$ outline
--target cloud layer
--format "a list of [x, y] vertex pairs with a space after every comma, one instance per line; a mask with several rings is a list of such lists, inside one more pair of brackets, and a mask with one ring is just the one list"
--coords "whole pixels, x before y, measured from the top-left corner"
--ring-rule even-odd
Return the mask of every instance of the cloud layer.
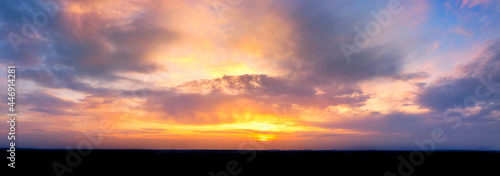
[[[157, 0], [116, 2], [111, 0], [97, 1], [82, 0], [59, 3], [60, 11], [54, 16], [47, 16], [47, 24], [38, 26], [29, 36], [24, 34], [32, 23], [34, 14], [47, 13], [36, 1], [4, 1], [0, 2], [0, 61], [1, 65], [15, 64], [18, 69], [18, 97], [19, 111], [29, 117], [19, 131], [26, 136], [26, 143], [40, 147], [60, 147], [80, 139], [79, 132], [90, 129], [107, 119], [116, 127], [107, 136], [102, 148], [177, 148], [237, 148], [237, 142], [249, 138], [262, 141], [273, 140], [278, 148], [413, 149], [415, 139], [427, 137], [437, 127], [446, 129], [451, 138], [442, 148], [465, 149], [500, 149], [497, 139], [499, 134], [500, 104], [500, 41], [497, 32], [500, 26], [493, 23], [499, 12], [491, 1], [463, 1], [440, 3], [429, 1], [397, 1], [403, 10], [399, 13], [392, 13], [385, 26], [375, 15], [388, 10], [392, 2], [338, 1], [243, 1], [236, 3], [205, 1], [169, 1]], [[358, 29], [364, 31], [377, 30], [376, 34], [367, 37], [368, 43], [347, 60], [341, 46], [346, 43], [354, 46], [360, 34]], [[460, 130], [452, 128], [454, 123], [445, 115], [449, 113], [463, 117]], [[11, 42], [13, 34], [22, 38], [17, 51]], [[51, 139], [49, 144], [43, 144], [34, 139], [48, 139], [59, 135], [61, 140]], [[227, 141], [220, 145], [214, 144], [208, 140]], [[369, 24], [379, 24], [379, 30], [370, 28]], [[154, 140], [165, 141], [165, 146], [155, 144]], [[131, 141], [146, 141], [147, 145], [139, 145]], [[480, 19], [473, 23], [464, 23], [471, 19]]]

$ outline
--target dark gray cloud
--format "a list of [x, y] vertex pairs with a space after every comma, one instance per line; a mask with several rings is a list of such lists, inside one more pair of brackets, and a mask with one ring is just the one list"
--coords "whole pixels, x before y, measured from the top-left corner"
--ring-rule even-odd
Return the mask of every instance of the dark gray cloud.
[[42, 92], [37, 91], [35, 92], [26, 94], [18, 95], [16, 101], [20, 103], [18, 104], [23, 104], [23, 106], [31, 106], [36, 108], [51, 109], [65, 109], [73, 107], [76, 105], [74, 102], [67, 100], [62, 99], [50, 94]]
[[[439, 127], [441, 125], [441, 121], [430, 118], [434, 115], [432, 114], [409, 114], [401, 112], [393, 112], [395, 113], [385, 114], [373, 113], [369, 115], [362, 115], [358, 117], [350, 119], [344, 119], [340, 121], [335, 121], [324, 123], [310, 123], [311, 125], [325, 128], [334, 129], [349, 129], [362, 132], [376, 132], [384, 134], [393, 133], [398, 133], [410, 135], [423, 134], [427, 132], [431, 132], [433, 128]], [[309, 123], [311, 122], [303, 122], [305, 123]]]
[[455, 107], [455, 105], [466, 107], [474, 106], [478, 103], [493, 104], [499, 104], [500, 102], [500, 49], [500, 40], [490, 41], [490, 47], [484, 51], [470, 63], [459, 67], [460, 75], [456, 75], [453, 77], [444, 77], [426, 87], [418, 96], [417, 101], [421, 106], [440, 111], [443, 111]]
[[[73, 102], [69, 100], [62, 99], [52, 94], [37, 90], [29, 93], [18, 94], [15, 100], [17, 104], [22, 104], [22, 106], [17, 106], [18, 110], [16, 111], [23, 111], [25, 107], [27, 111], [36, 112], [45, 114], [51, 116], [76, 116], [81, 114], [73, 112], [78, 106], [78, 104]], [[7, 99], [7, 95], [1, 95], [1, 97]]]
[[401, 73], [395, 76], [395, 79], [397, 79], [405, 81], [416, 80], [420, 79], [424, 79], [430, 77], [429, 73], [421, 71], [419, 72], [405, 73]]
[[[121, 79], [128, 79], [116, 75], [121, 72], [151, 73], [164, 68], [160, 68], [149, 59], [147, 54], [152, 52], [159, 44], [167, 44], [176, 39], [176, 34], [170, 30], [156, 24], [157, 20], [167, 20], [158, 18], [159, 9], [148, 7], [153, 4], [143, 3], [137, 3], [137, 7], [143, 9], [132, 15], [131, 19], [111, 19], [98, 10], [82, 14], [73, 14], [63, 8], [56, 16], [48, 18], [48, 24], [37, 28], [38, 38], [27, 38], [23, 34], [23, 28], [26, 24], [24, 17], [31, 24], [34, 13], [44, 11], [35, 1], [29, 1], [17, 2], [8, 0], [0, 2], [0, 21], [6, 23], [0, 30], [1, 34], [0, 49], [1, 53], [0, 58], [3, 63], [14, 63], [19, 66], [27, 77], [42, 86], [52, 88], [67, 88], [90, 93], [103, 92], [81, 82], [82, 79], [90, 79], [98, 81], [111, 81]], [[19, 52], [15, 53], [7, 37], [10, 32], [26, 38], [28, 42], [19, 45]], [[80, 5], [94, 5], [83, 1], [79, 1]]]
[[[47, 68], [24, 69], [20, 69], [18, 75], [24, 79], [34, 81], [39, 85], [48, 88], [65, 88], [78, 91], [104, 96], [105, 95], [112, 96], [118, 92], [115, 90], [97, 87], [91, 85], [82, 81], [84, 79], [89, 77], [79, 74], [73, 69], [66, 67], [53, 68], [55, 69]], [[109, 76], [99, 80], [102, 82], [121, 79], [127, 79], [115, 76]]]
[[[150, 107], [151, 110], [163, 112], [170, 117], [177, 118], [178, 121], [185, 123], [217, 123], [223, 120], [228, 123], [227, 119], [234, 119], [230, 116], [224, 117], [219, 113], [243, 112], [252, 108], [253, 113], [260, 113], [275, 114], [272, 104], [280, 104], [278, 106], [289, 107], [293, 104], [303, 107], [324, 108], [337, 105], [344, 105], [353, 107], [362, 106], [365, 101], [369, 98], [369, 95], [363, 95], [360, 90], [348, 88], [339, 88], [334, 86], [326, 87], [320, 87], [325, 91], [319, 94], [315, 89], [314, 85], [302, 85], [298, 82], [284, 78], [270, 77], [266, 75], [241, 75], [239, 76], [225, 76], [221, 78], [210, 80], [199, 80], [186, 83], [172, 90], [148, 93], [148, 101], [143, 105]], [[208, 90], [209, 92], [205, 94], [193, 93], [179, 93], [178, 89], [197, 90], [195, 89]]]
[[[305, 84], [300, 80], [295, 80], [283, 77], [272, 77], [265, 75], [242, 75], [238, 76], [225, 76], [221, 78], [210, 80], [201, 80], [189, 82], [182, 85], [179, 88], [185, 87], [190, 88], [203, 87], [211, 89], [214, 92], [220, 92], [224, 90], [237, 91], [244, 95], [250, 95], [254, 97], [268, 97], [277, 101], [288, 102], [301, 105], [307, 105], [311, 106], [316, 105], [323, 107], [330, 105], [346, 104], [354, 106], [369, 98], [369, 95], [365, 95], [358, 89], [351, 87], [341, 87], [337, 85], [325, 85]], [[345, 97], [345, 95], [352, 95], [354, 94], [359, 94], [359, 96]], [[318, 90], [322, 91], [321, 94]], [[316, 100], [316, 102], [311, 102]]]
[[[70, 66], [76, 70], [85, 74], [100, 76], [104, 74], [111, 73], [118, 71], [130, 71], [144, 73], [148, 73], [153, 72], [159, 68], [149, 60], [147, 55], [159, 44], [171, 42], [176, 37], [174, 33], [169, 30], [159, 26], [154, 23], [154, 12], [145, 11], [133, 20], [132, 24], [121, 25], [113, 25], [110, 27], [105, 27], [101, 24], [112, 23], [98, 14], [89, 14], [83, 17], [77, 18], [69, 15], [60, 17], [61, 19], [57, 21], [55, 25], [51, 26], [51, 30], [56, 31], [51, 33], [51, 37], [55, 54], [53, 59], [50, 60], [50, 63]], [[75, 23], [83, 24], [89, 27], [74, 29], [71, 28], [79, 25]], [[134, 29], [128, 29], [131, 25]], [[79, 33], [73, 31], [78, 29]]]
[[[294, 43], [297, 44], [295, 56], [296, 60], [284, 64], [292, 70], [292, 74], [302, 78], [306, 82], [312, 84], [332, 83], [349, 85], [378, 76], [385, 77], [395, 76], [400, 70], [404, 56], [401, 51], [404, 46], [395, 43], [383, 45], [378, 45], [370, 46], [364, 49], [358, 54], [353, 54], [351, 58], [352, 62], [348, 63], [340, 47], [341, 42], [347, 41], [352, 45], [352, 41], [356, 34], [353, 28], [356, 26], [364, 27], [360, 21], [367, 22], [371, 17], [366, 6], [359, 6], [358, 2], [354, 2], [300, 1], [295, 9], [290, 12], [289, 16], [293, 23]], [[378, 5], [374, 5], [370, 10], [376, 9], [377, 7], [384, 8]], [[380, 29], [383, 30], [392, 30], [390, 29]]]
[[[356, 131], [369, 133], [369, 135], [355, 134], [338, 134], [334, 133], [299, 136], [300, 137], [315, 137], [332, 138], [333, 145], [339, 140], [343, 142], [350, 141], [352, 147], [357, 148], [362, 147], [384, 149], [387, 145], [398, 146], [398, 148], [411, 149], [419, 149], [415, 144], [415, 140], [423, 141], [422, 140], [431, 138], [432, 132], [437, 128], [442, 129], [447, 137], [446, 143], [436, 145], [436, 149], [478, 149], [491, 150], [498, 146], [498, 142], [492, 139], [500, 134], [500, 119], [485, 119], [483, 112], [466, 119], [464, 119], [459, 129], [452, 129], [456, 122], [448, 122], [435, 118], [441, 114], [433, 112], [422, 114], [411, 114], [396, 112], [388, 114], [375, 114], [337, 121], [317, 123], [303, 122], [305, 124], [318, 127], [330, 129], [347, 129]], [[499, 106], [494, 106], [497, 110]], [[331, 140], [329, 139], [320, 139], [323, 140]]]
[[[16, 53], [9, 41], [9, 33], [13, 33], [20, 36], [24, 38], [23, 35], [23, 25], [27, 24], [31, 24], [32, 17], [36, 9], [37, 10], [41, 10], [34, 7], [38, 7], [35, 1], [24, 1], [20, 2], [7, 0], [9, 1], [0, 1], [0, 19], [4, 24], [0, 29], [0, 60], [5, 63], [15, 63], [19, 65], [28, 66], [34, 66], [41, 63], [41, 58], [45, 53], [49, 49], [45, 43], [39, 39], [38, 40], [34, 40], [27, 38], [26, 42], [20, 46], [19, 52]], [[24, 22], [22, 18], [27, 19], [28, 22]]]
[[55, 116], [67, 115], [65, 116], [69, 115], [73, 116], [74, 115], [79, 115], [79, 114], [68, 112], [61, 110], [52, 109], [40, 108], [30, 108], [29, 111], [39, 112]]

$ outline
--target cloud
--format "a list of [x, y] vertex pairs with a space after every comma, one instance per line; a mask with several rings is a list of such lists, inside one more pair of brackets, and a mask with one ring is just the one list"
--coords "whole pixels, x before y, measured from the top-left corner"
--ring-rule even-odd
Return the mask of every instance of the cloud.
[[463, 0], [462, 3], [461, 7], [459, 8], [461, 9], [465, 7], [470, 8], [480, 5], [485, 5], [490, 4], [495, 2], [495, 0]]
[[18, 103], [28, 107], [31, 106], [35, 108], [35, 110], [52, 109], [52, 110], [63, 109], [68, 109], [76, 106], [76, 103], [63, 99], [51, 94], [45, 92], [37, 91], [38, 92], [34, 92], [26, 94], [22, 94], [17, 96], [18, 97], [17, 101]]
[[459, 26], [459, 27], [454, 28], [454, 32], [457, 34], [465, 36], [472, 36], [473, 34], [474, 33], [468, 30], [463, 27]]
[[[29, 66], [24, 68], [26, 77], [47, 88], [65, 88], [93, 94], [109, 94], [113, 92], [94, 82], [105, 82], [134, 81], [118, 75], [125, 73], [152, 74], [167, 69], [153, 61], [154, 53], [161, 52], [162, 48], [180, 40], [188, 34], [169, 21], [176, 21], [169, 9], [186, 6], [185, 2], [172, 2], [168, 5], [163, 4], [157, 5], [149, 1], [137, 2], [133, 1], [116, 4], [112, 1], [104, 1], [97, 3], [90, 1], [77, 1], [68, 3], [58, 15], [51, 19], [47, 25], [39, 30], [42, 39], [33, 41], [28, 44], [39, 49], [21, 50], [28, 55], [10, 55], [2, 59], [25, 61]], [[282, 70], [302, 84], [312, 85], [308, 93], [314, 93], [314, 87], [341, 83], [356, 90], [355, 83], [378, 76], [390, 77], [398, 74], [403, 56], [396, 44], [377, 45], [366, 49], [360, 54], [352, 58], [357, 61], [348, 65], [338, 46], [340, 42], [331, 39], [352, 33], [352, 27], [359, 18], [365, 19], [371, 17], [368, 13], [358, 15], [348, 18], [341, 18], [346, 11], [332, 13], [332, 9], [326, 7], [342, 10], [344, 5], [356, 7], [356, 3], [314, 1], [316, 2], [291, 2], [285, 5], [294, 8], [277, 10], [260, 10], [256, 16], [254, 10], [263, 7], [272, 8], [282, 4], [258, 2], [248, 4], [237, 9], [239, 17], [250, 16], [254, 18], [246, 20], [230, 19], [234, 21], [234, 30], [228, 31], [233, 37], [220, 44], [236, 44], [237, 49], [252, 52], [255, 47], [264, 59], [276, 57], [273, 61], [279, 63]], [[15, 31], [22, 27], [22, 17], [30, 14], [29, 10], [18, 8], [16, 4], [5, 2], [5, 8], [10, 7], [1, 17], [14, 26], [4, 31]], [[29, 1], [25, 5], [33, 9], [38, 8], [36, 3]], [[290, 28], [286, 34], [275, 35], [281, 33], [283, 27]], [[266, 21], [261, 25], [262, 29], [256, 27], [261, 20]], [[259, 32], [253, 37], [248, 37], [251, 32]], [[301, 87], [293, 91], [305, 91]]]
[[331, 83], [349, 85], [354, 85], [359, 82], [364, 81], [378, 77], [392, 77], [400, 72], [404, 63], [404, 59], [407, 55], [406, 51], [413, 46], [421, 44], [421, 41], [410, 38], [401, 39], [398, 35], [413, 30], [412, 28], [402, 32], [402, 28], [395, 27], [401, 22], [399, 18], [409, 14], [404, 13], [393, 15], [391, 23], [388, 27], [382, 28], [379, 36], [374, 37], [370, 37], [371, 43], [360, 52], [351, 56], [352, 62], [348, 63], [339, 45], [343, 42], [347, 42], [352, 45], [352, 40], [357, 34], [353, 27], [359, 27], [363, 30], [365, 24], [374, 18], [370, 15], [370, 11], [384, 10], [386, 4], [372, 4], [373, 8], [365, 9], [358, 7], [356, 2], [342, 2], [307, 1], [303, 2], [298, 2], [295, 8], [291, 8], [287, 15], [291, 22], [294, 36], [291, 36], [294, 44], [294, 56], [282, 64], [289, 69], [292, 77], [304, 80], [305, 84], [329, 84]]
[[[45, 68], [44, 67], [31, 69], [29, 68], [21, 68], [18, 74], [27, 80], [30, 80], [36, 83], [40, 86], [47, 88], [68, 89], [78, 91], [95, 95], [106, 96], [112, 96], [120, 91], [114, 89], [101, 86], [92, 82], [86, 81], [93, 78], [81, 73], [70, 67], [61, 67]], [[139, 81], [124, 77], [110, 75], [108, 76], [103, 76], [97, 79], [103, 82], [112, 82], [118, 80], [125, 80], [135, 82], [139, 82]]]
[[389, 114], [384, 114], [372, 113], [358, 117], [353, 118], [334, 121], [317, 123], [318, 122], [312, 122], [311, 125], [332, 129], [346, 129], [370, 133], [379, 133], [384, 134], [399, 133], [403, 133], [409, 135], [416, 135], [430, 131], [434, 128], [439, 125], [440, 121], [430, 118], [433, 116], [430, 114], [410, 114], [398, 112], [394, 112]]
[[156, 92], [151, 95], [145, 103], [145, 105], [150, 105], [154, 104], [156, 106], [150, 106], [149, 111], [159, 111], [164, 113], [182, 123], [226, 123], [233, 122], [245, 113], [258, 114], [269, 114], [276, 115], [273, 109], [273, 104], [280, 102], [284, 103], [288, 106], [294, 105], [304, 107], [325, 108], [329, 106], [342, 105], [355, 107], [360, 106], [369, 98], [369, 95], [363, 95], [359, 90], [353, 89], [340, 89], [336, 87], [323, 87], [326, 93], [318, 94], [313, 85], [303, 86], [296, 82], [283, 78], [269, 77], [266, 75], [241, 75], [239, 76], [225, 76], [221, 78], [210, 80], [201, 80], [189, 82], [180, 86], [174, 91], [166, 91]]
[[[30, 39], [27, 44], [21, 44], [19, 53], [14, 53], [7, 39], [3, 39], [1, 50], [7, 54], [0, 58], [6, 62], [14, 62], [29, 72], [37, 72], [42, 75], [32, 75], [31, 79], [49, 82], [37, 82], [46, 87], [65, 87], [77, 90], [85, 86], [80, 79], [115, 80], [120, 78], [116, 74], [129, 72], [150, 73], [163, 69], [151, 61], [150, 54], [160, 46], [167, 44], [176, 39], [176, 33], [164, 26], [150, 21], [159, 21], [162, 12], [147, 1], [141, 2], [125, 2], [118, 5], [111, 1], [103, 1], [96, 3], [89, 1], [73, 1], [64, 6], [57, 16], [49, 18], [47, 25], [36, 29], [40, 38]], [[25, 17], [30, 20], [33, 15], [31, 10], [42, 10], [34, 1], [24, 1], [20, 7], [18, 3], [11, 3], [11, 1], [3, 1], [2, 10], [0, 18], [10, 24], [1, 30], [6, 33], [12, 32], [21, 35], [24, 23], [23, 18]]]
[[[223, 76], [219, 78], [189, 81], [178, 86], [156, 90], [146, 89], [147, 96], [135, 96], [139, 89], [129, 89], [120, 82], [145, 83], [138, 79], [121, 75], [125, 73], [153, 74], [167, 69], [152, 61], [162, 49], [185, 39], [191, 33], [173, 24], [178, 19], [173, 17], [174, 7], [184, 8], [185, 2], [172, 2], [171, 7], [164, 4], [157, 5], [149, 1], [123, 3], [118, 6], [112, 1], [105, 1], [98, 3], [90, 1], [70, 2], [40, 33], [44, 39], [35, 44], [48, 52], [36, 54], [39, 67], [23, 68], [22, 76], [45, 88], [74, 90], [86, 93], [90, 96], [100, 96], [107, 98], [118, 96], [123, 99], [134, 98], [144, 99], [147, 104], [154, 104], [149, 110], [166, 114], [168, 119], [173, 119], [181, 123], [224, 123], [234, 121], [237, 115], [248, 112], [267, 114], [272, 114], [272, 105], [282, 101], [288, 106], [295, 105], [304, 108], [324, 109], [330, 106], [361, 107], [370, 96], [362, 92], [358, 87], [357, 83], [378, 77], [405, 79], [418, 79], [426, 76], [422, 74], [400, 73], [405, 55], [404, 49], [408, 47], [390, 39], [373, 38], [374, 44], [353, 57], [353, 62], [347, 63], [339, 47], [342, 38], [351, 38], [355, 35], [352, 27], [358, 25], [359, 20], [373, 20], [371, 15], [362, 8], [349, 11], [344, 7], [359, 7], [356, 2], [288, 2], [283, 5], [291, 8], [274, 8], [284, 4], [258, 2], [253, 2], [234, 10], [234, 15], [227, 17], [232, 28], [226, 31], [228, 38], [215, 42], [224, 46], [231, 46], [237, 50], [276, 64], [283, 73], [279, 76], [272, 76], [265, 74], [252, 74], [232, 76]], [[387, 28], [381, 33], [398, 33], [397, 28]], [[52, 112], [42, 109], [32, 109], [33, 111], [57, 114], [62, 112]], [[19, 24], [13, 17], [8, 17], [12, 22]], [[407, 39], [404, 43], [417, 43]], [[373, 3], [382, 9], [386, 6]], [[349, 18], [345, 18], [345, 13], [351, 14]]]
[[437, 40], [433, 42], [431, 46], [429, 46], [426, 50], [427, 53], [431, 53], [436, 51], [439, 47], [440, 45], [439, 46], [439, 41]]
[[53, 109], [39, 108], [30, 108], [29, 111], [39, 112], [44, 113], [55, 116], [68, 115], [78, 115], [78, 114], [67, 112], [60, 110]]
[[[477, 103], [470, 103], [468, 97], [477, 97], [477, 90], [480, 95], [491, 94], [486, 99], [478, 97], [478, 103], [494, 104], [500, 103], [500, 97], [496, 92], [487, 92], [490, 91], [487, 87], [498, 89], [497, 83], [500, 78], [500, 52], [499, 48], [500, 44], [500, 40], [494, 40], [489, 42], [489, 46], [475, 58], [470, 62], [457, 68], [457, 74], [453, 76], [443, 77], [428, 85], [418, 96], [418, 101], [420, 105], [440, 111], [443, 111], [456, 105], [460, 105], [475, 106]], [[485, 80], [487, 84], [484, 84]]]
[[400, 74], [395, 76], [395, 78], [401, 80], [405, 81], [414, 80], [421, 80], [430, 77], [429, 73], [422, 71], [418, 71], [420, 72], [404, 73], [400, 73]]

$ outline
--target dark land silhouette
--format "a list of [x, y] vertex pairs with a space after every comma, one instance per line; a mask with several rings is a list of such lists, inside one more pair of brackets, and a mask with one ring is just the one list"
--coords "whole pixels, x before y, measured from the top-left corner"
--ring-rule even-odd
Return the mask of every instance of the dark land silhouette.
[[[500, 175], [500, 152], [486, 151], [436, 151], [429, 156], [425, 156], [422, 161], [417, 155], [413, 155], [414, 159], [410, 160], [411, 151], [321, 151], [299, 150], [290, 151], [278, 150], [255, 151], [219, 150], [104, 150], [78, 151], [38, 149], [16, 149], [16, 169], [7, 168], [8, 159], [4, 159], [5, 165], [2, 169], [2, 175], [18, 175], [33, 174], [47, 176], [56, 174], [52, 165], [56, 165], [59, 170], [69, 169], [73, 171], [62, 174], [76, 176], [85, 175], [89, 176], [102, 175], [114, 176], [119, 175], [126, 175], [205, 176], [211, 175], [224, 176], [230, 176], [237, 175], [241, 176], [284, 175], [381, 175], [421, 175]], [[8, 152], [4, 152], [3, 157], [7, 157]], [[393, 174], [386, 173], [387, 170]]]

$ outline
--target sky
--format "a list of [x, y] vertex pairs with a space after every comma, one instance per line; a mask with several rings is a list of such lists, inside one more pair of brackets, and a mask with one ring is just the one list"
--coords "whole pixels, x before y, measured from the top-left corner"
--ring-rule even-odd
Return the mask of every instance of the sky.
[[[91, 141], [92, 148], [111, 149], [244, 149], [248, 143], [259, 143], [259, 149], [419, 150], [418, 142], [433, 138], [437, 129], [444, 141], [436, 142], [435, 150], [500, 150], [500, 0], [376, 0], [334, 0], [136, 0], [115, 1], [67, 0], [19, 1], [7, 0], [0, 3], [0, 84], [7, 88], [7, 66], [16, 65], [16, 105], [17, 109], [16, 144], [17, 148], [80, 148], [83, 141]], [[0, 133], [8, 135], [9, 123], [1, 123]], [[1, 103], [0, 110], [7, 114], [8, 103]], [[2, 137], [0, 147], [7, 147], [9, 142]], [[7, 89], [0, 93], [1, 99], [7, 99]]]

